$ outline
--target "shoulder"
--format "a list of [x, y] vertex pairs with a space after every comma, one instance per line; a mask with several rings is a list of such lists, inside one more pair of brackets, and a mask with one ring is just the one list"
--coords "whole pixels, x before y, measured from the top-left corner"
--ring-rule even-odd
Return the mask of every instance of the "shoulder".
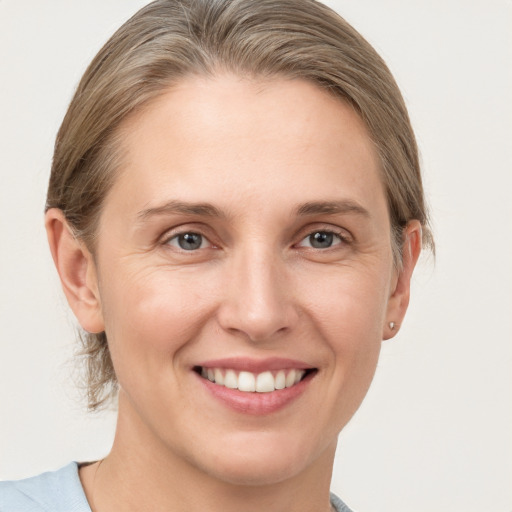
[[336, 512], [353, 512], [339, 497], [332, 493], [330, 495], [331, 504], [334, 508]]
[[72, 463], [56, 471], [47, 472], [37, 476], [21, 480], [0, 482], [0, 512], [91, 512], [78, 476], [78, 467], [76, 463]]
[[[78, 467], [75, 462], [70, 464], [56, 471], [43, 473], [37, 476], [21, 480], [0, 482], [0, 512], [91, 512], [78, 475]], [[331, 492], [331, 503], [337, 512], [352, 512], [344, 502]]]

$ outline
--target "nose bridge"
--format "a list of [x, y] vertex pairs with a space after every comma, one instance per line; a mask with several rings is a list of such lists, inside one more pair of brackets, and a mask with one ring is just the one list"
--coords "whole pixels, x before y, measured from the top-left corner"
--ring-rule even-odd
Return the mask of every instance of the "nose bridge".
[[271, 338], [275, 334], [291, 328], [296, 320], [297, 316], [293, 305], [289, 281], [284, 268], [285, 263], [280, 256], [267, 245], [254, 243], [237, 252], [230, 262], [228, 272], [228, 282], [225, 298], [220, 316], [222, 325], [226, 330], [243, 332], [251, 341], [260, 341]]

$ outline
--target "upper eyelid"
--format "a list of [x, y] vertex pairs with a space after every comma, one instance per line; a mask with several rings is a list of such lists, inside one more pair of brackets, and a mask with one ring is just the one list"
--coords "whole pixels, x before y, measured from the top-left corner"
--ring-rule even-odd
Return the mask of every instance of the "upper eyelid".
[[[294, 245], [302, 248], [311, 249], [318, 251], [318, 250], [325, 251], [330, 249], [339, 248], [338, 245], [345, 246], [352, 242], [344, 235], [334, 231], [328, 230], [314, 230], [305, 236], [301, 237], [299, 241]], [[315, 233], [328, 233], [338, 237], [340, 242], [330, 246], [323, 249], [305, 246], [301, 244]]]
[[330, 225], [321, 224], [313, 227], [306, 227], [299, 231], [298, 237], [300, 241], [309, 236], [315, 233], [320, 232], [325, 232], [334, 234], [338, 236], [343, 240], [348, 241], [353, 241], [354, 237], [351, 232], [344, 228], [336, 226]]
[[169, 229], [165, 231], [158, 238], [159, 243], [165, 243], [174, 238], [181, 235], [189, 233], [195, 233], [202, 236], [208, 240], [212, 245], [211, 237], [208, 233], [209, 230], [204, 227], [191, 224], [186, 224]]

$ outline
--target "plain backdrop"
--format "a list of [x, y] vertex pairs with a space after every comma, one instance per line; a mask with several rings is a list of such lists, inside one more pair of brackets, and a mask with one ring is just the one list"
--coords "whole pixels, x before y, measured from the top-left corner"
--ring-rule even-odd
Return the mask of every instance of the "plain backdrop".
[[[436, 263], [426, 257], [415, 277], [411, 306], [404, 325], [396, 339], [385, 343], [374, 383], [364, 404], [340, 437], [332, 488], [356, 510], [363, 512], [512, 512], [512, 2], [508, 0], [334, 0], [328, 1], [374, 45], [390, 66], [406, 98], [421, 150], [426, 188], [433, 215], [438, 254]], [[78, 81], [89, 61], [114, 30], [147, 1], [139, 0], [0, 0], [0, 442], [0, 478], [16, 478], [59, 467], [71, 460], [93, 460], [106, 454], [113, 436], [114, 414], [89, 415], [73, 382], [74, 321], [67, 309], [48, 251], [43, 226], [44, 199], [55, 134]]]

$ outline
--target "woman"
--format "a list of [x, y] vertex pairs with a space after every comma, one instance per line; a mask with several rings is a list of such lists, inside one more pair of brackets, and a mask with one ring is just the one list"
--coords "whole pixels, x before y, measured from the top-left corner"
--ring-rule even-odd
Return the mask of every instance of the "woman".
[[58, 134], [47, 200], [46, 225], [51, 250], [66, 297], [84, 332], [90, 375], [89, 402], [92, 409], [117, 395], [118, 424], [112, 452], [100, 462], [70, 465], [57, 472], [0, 487], [0, 510], [172, 510], [252, 510], [347, 511], [347, 505], [328, 493], [337, 437], [359, 406], [375, 372], [381, 341], [397, 334], [408, 305], [410, 279], [422, 246], [431, 242], [414, 137], [400, 93], [385, 64], [359, 34], [328, 8], [309, 0], [218, 0], [186, 1], [158, 0], [140, 11], [113, 36], [86, 70]]

